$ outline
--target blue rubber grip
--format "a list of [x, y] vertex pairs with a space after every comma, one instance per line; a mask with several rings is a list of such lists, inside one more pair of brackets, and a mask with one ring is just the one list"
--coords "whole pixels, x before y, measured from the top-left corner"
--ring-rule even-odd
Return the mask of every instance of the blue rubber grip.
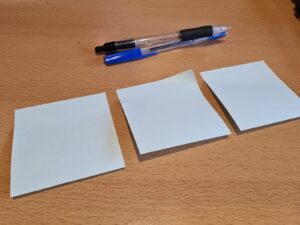
[[126, 62], [136, 60], [141, 59], [152, 56], [158, 54], [157, 52], [152, 52], [144, 54], [142, 52], [140, 48], [133, 48], [135, 49], [131, 49], [107, 55], [103, 57], [104, 61], [105, 64], [110, 65]]

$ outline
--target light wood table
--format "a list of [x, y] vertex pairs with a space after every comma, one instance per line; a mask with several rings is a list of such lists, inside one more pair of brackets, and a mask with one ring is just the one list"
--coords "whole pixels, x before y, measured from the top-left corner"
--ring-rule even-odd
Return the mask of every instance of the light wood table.
[[[200, 87], [209, 101], [233, 132], [228, 138], [196, 145], [190, 145], [170, 151], [162, 151], [147, 157], [138, 157], [126, 120], [116, 95], [116, 89], [158, 80], [191, 68], [197, 75], [202, 71], [260, 60], [265, 60], [280, 78], [299, 95], [300, 91], [300, 24], [293, 14], [293, 4], [288, 0], [263, 0], [157, 1], [100, 1], [31, 0], [27, 1], [15, 0], [6, 1], [0, 0], [0, 224], [104, 224], [128, 224], [132, 225], [147, 224], [250, 224], [293, 225], [300, 224], [300, 120], [295, 120], [243, 133], [236, 132], [228, 118], [204, 82], [198, 77]], [[15, 109], [92, 94], [106, 91], [127, 168], [117, 172], [98, 176], [14, 199], [9, 198], [10, 180], [10, 162]], [[94, 46], [103, 42], [139, 36], [170, 32], [185, 28], [207, 24], [230, 24], [233, 28], [223, 43], [210, 46], [176, 50], [144, 60], [108, 67], [102, 63], [102, 58], [94, 54]]]

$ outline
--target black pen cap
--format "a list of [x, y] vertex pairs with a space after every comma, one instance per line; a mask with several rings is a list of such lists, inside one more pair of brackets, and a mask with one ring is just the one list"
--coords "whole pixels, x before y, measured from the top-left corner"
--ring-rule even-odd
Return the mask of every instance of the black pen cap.
[[111, 52], [116, 51], [116, 42], [110, 42], [106, 43], [104, 45], [95, 47], [95, 52], [98, 53], [107, 52]]
[[95, 49], [96, 53], [106, 52], [107, 53], [114, 52], [118, 50], [122, 50], [131, 48], [135, 48], [136, 47], [134, 39], [126, 39], [128, 40], [117, 41], [105, 43], [103, 46], [97, 46]]

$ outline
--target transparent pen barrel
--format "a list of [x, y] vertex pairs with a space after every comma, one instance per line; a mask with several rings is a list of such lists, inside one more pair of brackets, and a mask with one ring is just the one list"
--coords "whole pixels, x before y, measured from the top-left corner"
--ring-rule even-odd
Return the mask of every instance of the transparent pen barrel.
[[173, 32], [175, 33], [171, 33], [160, 35], [156, 35], [147, 37], [139, 38], [135, 39], [135, 41], [136, 47], [143, 48], [148, 47], [159, 46], [177, 42], [180, 41], [180, 34], [177, 32]]

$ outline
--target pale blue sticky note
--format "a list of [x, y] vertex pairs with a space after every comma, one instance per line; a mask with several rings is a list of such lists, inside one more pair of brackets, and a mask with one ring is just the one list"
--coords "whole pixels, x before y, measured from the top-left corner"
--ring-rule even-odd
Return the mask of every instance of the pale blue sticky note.
[[241, 131], [262, 126], [300, 117], [300, 99], [287, 85], [280, 80], [264, 61], [256, 62], [213, 70], [204, 72], [201, 72], [202, 77], [224, 106], [227, 110]]
[[118, 96], [134, 137], [140, 154], [143, 154], [186, 144], [205, 140], [228, 135], [230, 132], [220, 117], [206, 100], [200, 90], [192, 70], [189, 70], [179, 74], [159, 81], [117, 90]]
[[104, 93], [93, 95], [57, 102], [16, 110], [15, 117], [11, 170], [11, 197], [17, 196], [88, 177], [119, 169], [125, 166], [106, 97]]

